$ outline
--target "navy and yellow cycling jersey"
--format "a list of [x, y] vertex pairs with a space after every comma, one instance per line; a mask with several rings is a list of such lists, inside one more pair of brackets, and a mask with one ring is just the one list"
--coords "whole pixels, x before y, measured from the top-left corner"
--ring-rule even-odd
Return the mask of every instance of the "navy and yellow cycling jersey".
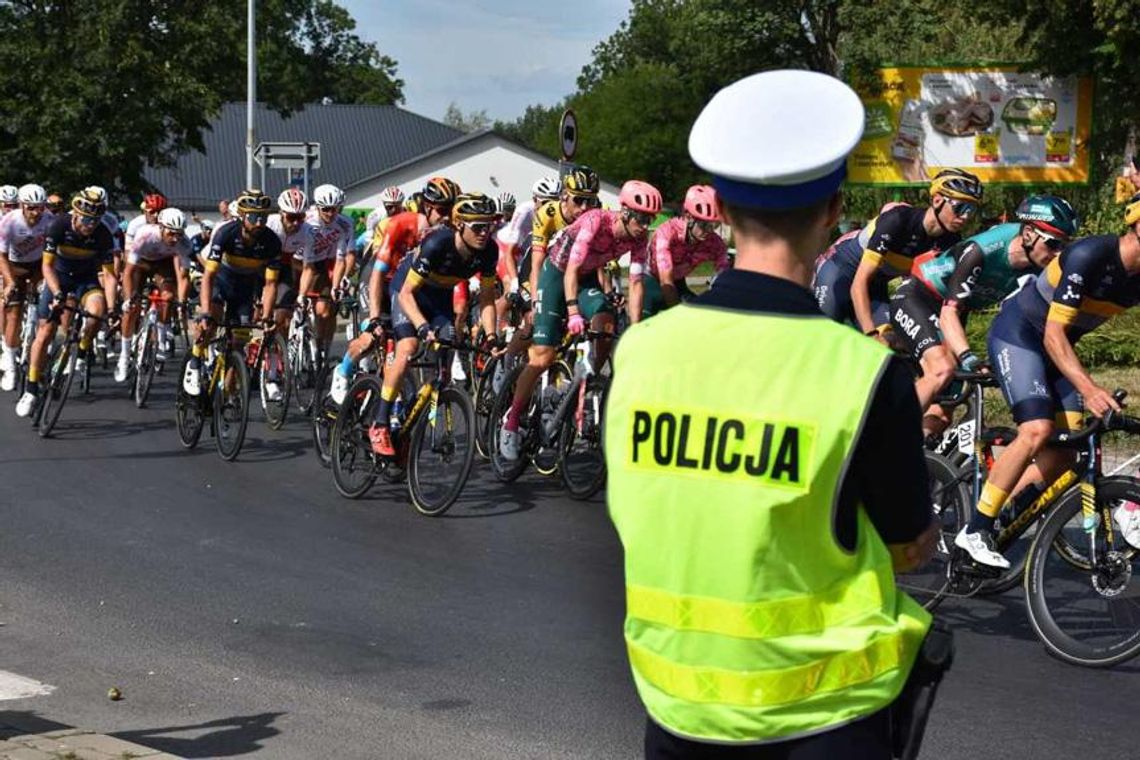
[[241, 277], [259, 276], [264, 271], [267, 282], [276, 282], [281, 268], [281, 241], [277, 234], [266, 226], [255, 228], [252, 241], [248, 244], [242, 235], [243, 224], [236, 220], [223, 225], [216, 230], [206, 256], [206, 271], [216, 271], [220, 269]]
[[1026, 319], [1042, 334], [1047, 321], [1063, 324], [1071, 341], [1075, 341], [1116, 315], [1140, 302], [1140, 273], [1128, 274], [1120, 258], [1119, 238], [1114, 235], [1102, 235], [1082, 239], [1071, 244], [1038, 276], [1032, 286], [1024, 288], [1016, 297], [1017, 305]]
[[494, 288], [496, 279], [496, 266], [498, 258], [498, 248], [491, 235], [485, 248], [475, 250], [470, 258], [464, 257], [456, 247], [456, 232], [450, 228], [442, 228], [428, 234], [421, 244], [419, 252], [412, 263], [407, 279], [414, 287], [423, 286], [450, 289], [478, 273], [483, 288]]
[[113, 271], [113, 253], [115, 242], [109, 230], [102, 224], [95, 224], [82, 233], [74, 228], [72, 212], [56, 216], [45, 233], [44, 258], [58, 274], [77, 280], [96, 277], [100, 268]]
[[926, 230], [923, 223], [927, 208], [899, 205], [887, 210], [868, 223], [853, 240], [837, 247], [835, 254], [836, 263], [854, 271], [862, 260], [867, 260], [875, 264], [883, 274], [892, 277], [904, 276], [910, 272], [914, 259], [920, 254], [933, 249], [944, 251], [960, 241], [961, 234], [947, 232], [938, 236], [931, 236]]

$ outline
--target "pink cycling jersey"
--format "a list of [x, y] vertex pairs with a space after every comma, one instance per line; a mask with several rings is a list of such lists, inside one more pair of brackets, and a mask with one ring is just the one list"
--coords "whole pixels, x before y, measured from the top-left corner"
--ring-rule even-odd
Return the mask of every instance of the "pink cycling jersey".
[[161, 261], [167, 259], [178, 257], [184, 266], [188, 266], [191, 253], [191, 245], [185, 235], [180, 235], [175, 244], [169, 245], [162, 239], [162, 228], [156, 224], [143, 224], [137, 228], [134, 236], [132, 249], [127, 255], [127, 261], [131, 264], [138, 264], [141, 259], [150, 262]]
[[43, 214], [34, 226], [29, 227], [21, 209], [15, 209], [4, 214], [0, 221], [0, 254], [6, 255], [12, 263], [31, 263], [41, 260], [45, 241], [45, 235], [53, 217], [47, 213]]
[[649, 273], [658, 280], [663, 274], [671, 272], [674, 280], [684, 279], [700, 264], [706, 261], [714, 261], [718, 273], [728, 268], [730, 264], [727, 253], [727, 247], [722, 238], [714, 232], [710, 232], [703, 240], [687, 240], [687, 220], [683, 217], [675, 217], [660, 225], [654, 232], [650, 240]]
[[627, 252], [631, 254], [630, 267], [630, 281], [640, 280], [646, 261], [646, 242], [644, 238], [618, 240], [613, 233], [613, 226], [621, 214], [617, 211], [594, 208], [584, 213], [573, 223], [559, 232], [552, 243], [549, 252], [549, 259], [555, 267], [564, 272], [571, 261], [576, 264], [580, 275], [595, 272], [611, 261], [618, 259]]

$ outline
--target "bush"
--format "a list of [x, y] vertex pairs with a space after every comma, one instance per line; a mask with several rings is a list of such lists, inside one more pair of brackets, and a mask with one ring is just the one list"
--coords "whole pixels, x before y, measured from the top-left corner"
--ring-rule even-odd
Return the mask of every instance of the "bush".
[[[1092, 370], [1102, 367], [1140, 367], [1140, 310], [1132, 310], [1122, 314], [1080, 339], [1076, 347], [1077, 354], [1087, 369]], [[972, 347], [983, 356], [986, 350], [986, 342], [991, 322], [998, 312], [996, 307], [970, 314], [967, 333]]]

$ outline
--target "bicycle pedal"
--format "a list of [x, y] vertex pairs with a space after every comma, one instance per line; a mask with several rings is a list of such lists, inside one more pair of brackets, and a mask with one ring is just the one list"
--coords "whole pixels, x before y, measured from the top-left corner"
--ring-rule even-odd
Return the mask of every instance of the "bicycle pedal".
[[950, 569], [951, 582], [955, 576], [973, 580], [988, 580], [995, 579], [1001, 576], [1002, 572], [1000, 568], [992, 567], [978, 563], [963, 549], [956, 546], [951, 556]]

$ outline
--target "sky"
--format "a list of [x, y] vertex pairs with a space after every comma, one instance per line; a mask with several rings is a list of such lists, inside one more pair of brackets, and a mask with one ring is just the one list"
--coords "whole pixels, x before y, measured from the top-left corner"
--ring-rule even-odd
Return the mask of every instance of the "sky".
[[398, 76], [404, 80], [405, 109], [439, 120], [454, 101], [465, 114], [486, 110], [490, 118], [509, 121], [521, 116], [529, 104], [552, 105], [574, 91], [579, 70], [590, 60], [593, 47], [614, 32], [629, 13], [630, 0], [576, 0], [573, 5], [519, 0], [338, 0], [357, 19], [356, 33], [363, 39], [376, 43], [380, 51], [398, 61]]

